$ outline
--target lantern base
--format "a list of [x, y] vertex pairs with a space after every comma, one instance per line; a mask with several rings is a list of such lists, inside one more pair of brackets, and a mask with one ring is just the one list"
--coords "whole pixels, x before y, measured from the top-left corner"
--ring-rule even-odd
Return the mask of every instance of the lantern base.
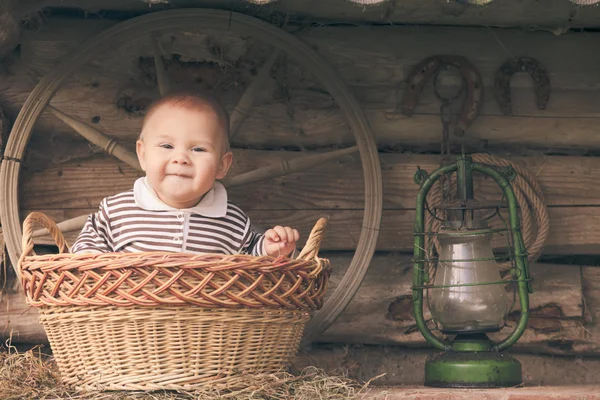
[[522, 383], [522, 372], [520, 362], [509, 355], [492, 351], [472, 351], [464, 352], [448, 351], [429, 358], [426, 362], [425, 369], [425, 386], [434, 387], [457, 388], [495, 388], [516, 386]]

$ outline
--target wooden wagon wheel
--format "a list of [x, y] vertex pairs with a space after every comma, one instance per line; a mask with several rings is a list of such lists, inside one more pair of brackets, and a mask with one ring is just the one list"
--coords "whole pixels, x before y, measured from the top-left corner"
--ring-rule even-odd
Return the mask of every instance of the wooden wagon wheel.
[[[5, 152], [0, 175], [0, 211], [7, 247], [13, 266], [17, 265], [20, 254], [21, 232], [17, 194], [20, 167], [34, 124], [44, 110], [50, 111], [87, 139], [128, 164], [139, 169], [135, 155], [96, 129], [63, 113], [48, 104], [61, 84], [87, 62], [108, 49], [120, 38], [149, 40], [152, 44], [159, 90], [162, 95], [169, 90], [169, 81], [153, 31], [179, 30], [200, 28], [207, 29], [220, 29], [255, 38], [273, 46], [273, 52], [244, 93], [231, 115], [231, 135], [235, 135], [247, 112], [252, 106], [252, 92], [260, 89], [262, 77], [268, 74], [278, 54], [285, 52], [308, 70], [315, 76], [335, 100], [348, 123], [356, 141], [356, 147], [301, 157], [285, 163], [265, 167], [236, 176], [224, 182], [228, 187], [247, 184], [307, 169], [320, 163], [359, 151], [362, 165], [365, 191], [363, 223], [357, 247], [350, 265], [341, 282], [320, 311], [316, 313], [306, 329], [303, 344], [309, 343], [325, 331], [350, 301], [362, 281], [374, 252], [378, 236], [382, 209], [382, 188], [380, 167], [377, 150], [372, 133], [360, 107], [346, 86], [320, 56], [299, 39], [272, 25], [245, 15], [218, 10], [194, 9], [179, 9], [157, 12], [134, 18], [118, 24], [100, 33], [83, 44], [65, 60], [50, 71], [36, 86], [24, 104], [15, 122]], [[74, 223], [81, 225], [86, 216], [82, 216]]]

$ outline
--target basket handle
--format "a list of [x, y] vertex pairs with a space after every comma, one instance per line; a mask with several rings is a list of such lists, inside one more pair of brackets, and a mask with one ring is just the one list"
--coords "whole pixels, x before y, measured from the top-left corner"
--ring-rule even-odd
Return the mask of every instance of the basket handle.
[[70, 251], [63, 235], [53, 220], [43, 213], [39, 212], [31, 212], [26, 218], [23, 223], [22, 250], [21, 259], [28, 256], [35, 255], [33, 239], [33, 228], [38, 224], [47, 229], [58, 247], [60, 253], [64, 253]]
[[324, 236], [325, 231], [327, 226], [328, 219], [323, 217], [318, 220], [314, 226], [304, 247], [296, 259], [316, 260], [318, 255], [319, 249]]

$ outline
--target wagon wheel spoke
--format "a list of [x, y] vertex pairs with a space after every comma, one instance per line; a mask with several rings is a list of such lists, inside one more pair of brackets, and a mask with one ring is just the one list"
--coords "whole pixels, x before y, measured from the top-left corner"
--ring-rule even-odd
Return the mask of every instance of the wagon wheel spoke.
[[228, 179], [223, 182], [227, 188], [241, 186], [298, 172], [306, 170], [325, 162], [332, 160], [354, 153], [358, 151], [358, 146], [354, 146], [349, 148], [329, 152], [306, 156], [296, 158], [288, 161], [286, 160], [250, 171]]
[[171, 87], [162, 56], [162, 52], [160, 49], [159, 40], [157, 36], [153, 35], [152, 34], [151, 41], [154, 60], [159, 92], [161, 96], [165, 96], [171, 89]]
[[261, 67], [260, 70], [252, 82], [247, 87], [231, 114], [230, 121], [230, 140], [235, 137], [242, 123], [248, 114], [253, 105], [258, 93], [263, 87], [275, 62], [280, 54], [280, 50], [274, 48], [269, 57]]
[[[265, 180], [283, 176], [293, 173], [303, 171], [314, 167], [325, 162], [339, 158], [346, 155], [352, 154], [358, 151], [358, 146], [354, 146], [348, 148], [319, 154], [300, 157], [291, 160], [273, 164], [250, 171], [223, 181], [224, 185], [228, 188], [236, 187], [258, 182]], [[63, 221], [57, 225], [61, 232], [73, 231], [82, 229], [87, 219], [88, 213], [74, 218]], [[40, 229], [33, 232], [33, 237], [45, 236], [48, 232], [46, 229]]]
[[78, 133], [96, 146], [103, 148], [105, 152], [115, 157], [136, 169], [141, 170], [136, 154], [121, 145], [114, 139], [109, 137], [99, 130], [73, 117], [66, 114], [50, 105], [48, 105], [47, 110], [59, 119], [68, 125]]

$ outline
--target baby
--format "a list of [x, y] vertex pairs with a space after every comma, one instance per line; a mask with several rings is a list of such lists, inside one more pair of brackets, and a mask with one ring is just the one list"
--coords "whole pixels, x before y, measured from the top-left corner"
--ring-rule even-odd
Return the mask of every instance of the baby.
[[266, 255], [291, 255], [299, 238], [298, 230], [288, 227], [277, 226], [261, 235], [252, 229], [249, 219], [240, 208], [229, 202], [225, 187], [216, 180], [225, 177], [232, 163], [232, 154], [229, 148], [229, 118], [225, 109], [212, 98], [184, 93], [166, 95], [150, 106], [144, 119], [136, 150], [139, 162], [146, 175], [135, 182], [133, 189], [104, 199], [101, 203], [98, 211], [90, 216], [72, 248], [72, 253], [137, 252], [161, 251], [178, 252]]

